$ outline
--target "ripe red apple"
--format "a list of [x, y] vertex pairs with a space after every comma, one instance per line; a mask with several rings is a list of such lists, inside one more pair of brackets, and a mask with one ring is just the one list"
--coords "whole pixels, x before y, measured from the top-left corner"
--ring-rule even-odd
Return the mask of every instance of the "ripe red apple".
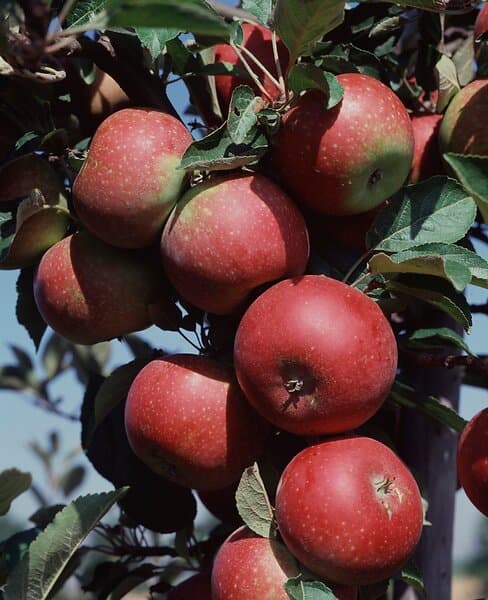
[[[274, 77], [278, 79], [272, 47], [272, 31], [260, 25], [245, 23], [242, 25], [243, 37], [242, 45], [257, 58]], [[260, 93], [257, 87], [250, 78], [223, 75], [215, 77], [216, 90], [222, 110], [226, 114], [229, 106], [233, 90], [239, 85], [245, 84], [251, 86], [256, 93]], [[244, 70], [244, 66], [232, 47], [226, 43], [215, 46], [215, 62], [227, 62]], [[244, 58], [258, 77], [269, 95], [274, 100], [279, 99], [280, 90], [245, 53]], [[285, 72], [289, 58], [288, 50], [278, 37], [277, 42], [279, 61], [283, 73]]]
[[235, 524], [241, 524], [242, 520], [237, 510], [236, 501], [235, 497], [239, 481], [236, 481], [224, 488], [215, 490], [208, 491], [198, 490], [198, 496], [202, 503], [213, 515], [224, 523]]
[[73, 185], [73, 195], [75, 208], [83, 224], [94, 234], [106, 242], [115, 246], [130, 248], [147, 246], [156, 241], [166, 218], [181, 193], [185, 172], [177, 168], [183, 154], [191, 141], [191, 136], [182, 123], [172, 116], [160, 111], [144, 108], [127, 108], [113, 114], [103, 121], [94, 135], [87, 158]]
[[409, 183], [415, 183], [439, 174], [443, 173], [442, 161], [438, 146], [438, 133], [442, 119], [442, 115], [423, 113], [418, 113], [411, 116], [414, 135], [414, 153], [409, 178]]
[[161, 240], [161, 250], [164, 268], [171, 282], [183, 298], [202, 310], [218, 314], [229, 314], [239, 309], [251, 291], [259, 285], [286, 277], [302, 274], [306, 267], [309, 249], [307, 229], [301, 213], [284, 191], [270, 180], [259, 174], [231, 174], [212, 179], [189, 190], [182, 198], [166, 223]]
[[34, 295], [39, 310], [43, 318], [58, 334], [75, 343], [84, 344], [93, 344], [148, 327], [151, 323], [147, 306], [159, 296], [159, 272], [156, 264], [148, 260], [144, 253], [114, 248], [85, 232], [78, 232], [58, 242], [45, 253], [39, 265], [34, 282]]
[[488, 516], [488, 408], [485, 408], [473, 417], [465, 427], [459, 439], [457, 455], [457, 468], [459, 481], [473, 505], [485, 515]]
[[311, 91], [300, 97], [294, 106], [284, 115], [272, 152], [272, 158], [278, 172], [279, 178], [297, 201], [320, 213], [335, 215], [345, 215], [361, 213], [372, 209], [382, 203], [401, 187], [409, 172], [413, 154], [413, 132], [408, 112], [394, 92], [376, 79], [362, 74], [342, 74], [337, 77], [344, 89], [344, 96], [341, 102], [331, 109], [326, 110], [324, 96], [318, 91]]
[[407, 468], [391, 449], [373, 439], [362, 437], [345, 437], [330, 439], [307, 448], [294, 457], [282, 474], [276, 494], [276, 518], [280, 533], [289, 549], [307, 568], [318, 575], [343, 584], [368, 584], [390, 577], [403, 565], [412, 553], [420, 537], [423, 520], [422, 500], [416, 482]]
[[191, 577], [182, 582], [169, 592], [167, 600], [212, 600], [211, 593], [211, 580], [210, 573], [206, 572], [202, 572]]
[[[246, 527], [241, 527], [235, 531], [225, 540], [216, 556], [212, 572], [212, 600], [258, 600], [289, 600], [289, 597], [283, 586], [289, 578], [296, 577], [299, 573], [298, 565], [285, 546], [276, 540], [260, 537], [255, 534]], [[338, 586], [329, 584], [338, 600], [355, 600], [357, 596], [357, 588], [352, 586]]]
[[450, 152], [471, 155], [488, 156], [488, 119], [486, 118], [488, 102], [488, 79], [474, 80], [456, 94], [449, 104], [442, 120], [439, 132], [439, 139], [441, 154]]
[[336, 280], [320, 275], [309, 275], [283, 281], [273, 286], [258, 297], [244, 314], [236, 334], [234, 349], [234, 363], [239, 383], [250, 402], [263, 416], [280, 428], [300, 435], [316, 435], [345, 432], [361, 425], [376, 412], [388, 394], [396, 374], [397, 350], [395, 338], [389, 323], [375, 302], [359, 291]]
[[223, 488], [238, 479], [244, 469], [258, 459], [263, 451], [269, 427], [250, 406], [241, 392], [232, 371], [207, 357], [181, 354], [151, 361], [136, 377], [129, 391], [125, 413], [126, 432], [134, 453], [154, 471], [180, 484], [198, 489], [207, 490]]
[[474, 29], [473, 36], [475, 48], [475, 53], [478, 51], [481, 44], [477, 43], [478, 38], [484, 33], [488, 30], [488, 4], [484, 4], [481, 8], [478, 14], [474, 25]]

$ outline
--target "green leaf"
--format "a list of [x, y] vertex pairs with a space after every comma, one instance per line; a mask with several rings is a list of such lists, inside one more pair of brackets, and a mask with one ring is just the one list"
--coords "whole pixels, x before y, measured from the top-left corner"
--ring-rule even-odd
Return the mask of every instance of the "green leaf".
[[148, 50], [153, 60], [157, 59], [163, 52], [167, 42], [177, 37], [182, 32], [177, 28], [160, 28], [136, 27], [135, 32], [140, 41], [142, 46]]
[[302, 575], [298, 575], [297, 577], [291, 578], [284, 584], [284, 588], [291, 600], [337, 600], [337, 598], [329, 587], [324, 583], [320, 581], [312, 581], [304, 580]]
[[456, 176], [464, 188], [474, 199], [482, 216], [484, 222], [488, 224], [488, 157], [483, 157], [473, 156], [451, 153], [443, 154], [444, 159], [453, 170]]
[[410, 561], [402, 567], [393, 577], [397, 580], [400, 580], [404, 582], [408, 585], [413, 587], [420, 593], [424, 594], [425, 590], [421, 574], [419, 568], [411, 561]]
[[76, 465], [64, 473], [62, 475], [59, 480], [58, 485], [62, 492], [65, 497], [70, 495], [83, 481], [85, 476], [85, 468], [80, 465]]
[[325, 97], [324, 102], [326, 109], [334, 108], [342, 99], [344, 91], [343, 87], [332, 73], [322, 71], [321, 69], [311, 64], [295, 64], [290, 71], [288, 78], [288, 83], [290, 88], [297, 96], [303, 91], [311, 89], [317, 89], [324, 93]]
[[269, 136], [272, 136], [276, 134], [279, 128], [280, 124], [280, 113], [273, 109], [265, 108], [257, 113], [258, 122], [264, 129]]
[[341, 0], [309, 0], [305, 2], [301, 0], [277, 0], [272, 17], [274, 28], [290, 51], [290, 64], [294, 63], [299, 56], [312, 54], [313, 50], [313, 43], [319, 40], [327, 33], [343, 22], [345, 1]]
[[242, 0], [242, 8], [246, 11], [253, 15], [261, 24], [267, 26], [269, 21], [272, 10], [272, 0]]
[[247, 467], [243, 473], [236, 492], [236, 503], [239, 514], [245, 523], [253, 532], [262, 537], [270, 538], [274, 536], [275, 528], [273, 517], [273, 511], [266, 490], [265, 486], [259, 471], [258, 465], [255, 463], [252, 467]]
[[32, 267], [21, 270], [16, 285], [17, 293], [16, 314], [18, 322], [25, 327], [37, 350], [47, 326], [39, 312], [34, 298], [33, 287], [33, 283], [35, 271], [35, 267]]
[[368, 262], [372, 274], [392, 272], [403, 273], [416, 273], [432, 275], [442, 277], [450, 281], [457, 290], [461, 291], [469, 283], [488, 289], [488, 263], [485, 259], [473, 252], [463, 247], [452, 244], [432, 243], [413, 247], [407, 250], [388, 256], [382, 252], [377, 254]]
[[38, 149], [39, 146], [43, 137], [42, 135], [38, 135], [35, 131], [29, 131], [21, 136], [15, 143], [15, 151], [23, 154], [24, 153]]
[[173, 28], [183, 31], [190, 31], [195, 34], [200, 34], [228, 40], [230, 28], [221, 17], [202, 0], [108, 0], [106, 7], [109, 17], [109, 24], [118, 26], [129, 27]]
[[417, 184], [405, 186], [393, 196], [388, 205], [380, 212], [366, 236], [367, 247], [388, 252], [399, 252], [421, 244], [433, 242], [454, 243], [464, 236], [474, 221], [476, 214], [476, 205], [457, 181], [441, 176], [437, 176]]
[[442, 13], [448, 13], [456, 14], [460, 12], [464, 12], [472, 6], [471, 2], [464, 0], [401, 0], [396, 3], [401, 6], [413, 7], [428, 11]]
[[452, 59], [443, 53], [435, 66], [435, 73], [438, 84], [439, 95], [436, 105], [436, 111], [439, 113], [443, 112], [456, 93], [460, 91], [461, 88], [458, 80], [456, 66]]
[[382, 36], [389, 33], [396, 31], [398, 29], [404, 24], [405, 20], [401, 15], [397, 15], [393, 16], [389, 16], [383, 18], [374, 25], [369, 32], [368, 37], [372, 38]]
[[268, 142], [264, 134], [254, 127], [249, 134], [245, 142], [238, 144], [233, 142], [228, 132], [226, 123], [219, 128], [203, 138], [192, 143], [186, 151], [181, 161], [180, 168], [191, 171], [195, 169], [216, 170], [224, 170], [235, 169], [254, 162], [264, 154], [268, 147]]
[[8, 579], [5, 591], [5, 600], [47, 600], [68, 563], [85, 538], [112, 506], [119, 499], [126, 493], [127, 487], [112, 492], [89, 495], [76, 499], [57, 514], [52, 523], [45, 528], [32, 543], [22, 561], [18, 563]]
[[238, 144], [242, 144], [247, 138], [257, 122], [257, 108], [261, 105], [262, 101], [260, 97], [256, 97], [254, 92], [249, 86], [241, 85], [234, 89], [229, 108], [227, 123], [227, 131], [233, 143]]
[[449, 283], [439, 278], [425, 275], [419, 275], [407, 274], [401, 276], [397, 279], [386, 281], [386, 289], [394, 292], [399, 293], [419, 299], [438, 308], [449, 315], [462, 325], [465, 330], [469, 331], [472, 324], [472, 320], [469, 306], [464, 296], [456, 291]]
[[24, 492], [30, 487], [32, 480], [30, 473], [22, 472], [15, 468], [0, 471], [0, 516], [5, 515], [10, 508], [11, 502], [18, 496]]
[[440, 423], [458, 432], [462, 432], [467, 422], [454, 410], [445, 404], [441, 403], [438, 399], [433, 396], [425, 396], [417, 393], [416, 390], [409, 385], [395, 380], [390, 394], [390, 398], [395, 404], [419, 411]]
[[66, 21], [68, 28], [80, 27], [92, 22], [97, 21], [106, 4], [107, 0], [80, 0], [74, 4], [73, 8], [68, 15]]
[[455, 53], [452, 59], [456, 67], [457, 75], [460, 86], [464, 87], [475, 78], [474, 46], [472, 38], [468, 36]]
[[460, 349], [471, 355], [475, 356], [461, 335], [449, 328], [445, 327], [437, 328], [421, 329], [417, 330], [409, 336], [404, 344], [409, 348], [420, 349], [443, 348], [450, 347]]

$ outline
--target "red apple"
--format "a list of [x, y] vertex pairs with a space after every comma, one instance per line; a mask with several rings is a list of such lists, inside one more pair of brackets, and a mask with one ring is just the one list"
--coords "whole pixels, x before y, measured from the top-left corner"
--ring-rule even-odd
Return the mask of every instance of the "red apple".
[[488, 156], [488, 121], [487, 117], [488, 95], [488, 79], [474, 80], [456, 94], [449, 104], [442, 120], [439, 132], [439, 139], [441, 154], [450, 152], [471, 155]]
[[268, 430], [267, 425], [249, 405], [239, 388], [232, 371], [207, 357], [182, 354], [151, 361], [136, 377], [129, 391], [125, 414], [126, 433], [134, 453], [154, 471], [180, 484], [198, 489], [207, 490], [223, 488], [238, 479], [244, 469], [258, 459], [263, 452]]
[[[232, 533], [222, 545], [215, 559], [212, 574], [212, 600], [219, 600], [284, 600], [289, 600], [289, 597], [283, 586], [288, 579], [299, 575], [299, 567], [284, 545], [277, 541], [257, 536], [246, 527], [241, 527]], [[339, 586], [328, 584], [331, 588], [338, 600], [355, 600], [357, 596], [357, 588], [352, 586]]]
[[475, 47], [475, 52], [477, 51], [480, 45], [477, 41], [480, 36], [488, 30], [488, 4], [484, 4], [480, 10], [478, 14], [474, 25], [474, 29], [473, 36]]
[[211, 593], [211, 580], [210, 573], [202, 572], [191, 577], [182, 582], [169, 592], [167, 600], [212, 600]]
[[488, 516], [488, 408], [485, 408], [471, 419], [464, 429], [459, 439], [457, 455], [457, 468], [459, 481], [473, 505], [485, 515]]
[[395, 338], [389, 323], [375, 302], [359, 291], [336, 280], [320, 275], [308, 275], [300, 278], [285, 280], [273, 286], [257, 298], [243, 316], [236, 334], [234, 349], [234, 363], [239, 383], [250, 402], [260, 413], [277, 426], [293, 433], [304, 435], [316, 435], [345, 432], [361, 425], [377, 411], [388, 394], [396, 374], [397, 350]]
[[413, 154], [414, 141], [412, 128], [408, 112], [394, 92], [376, 79], [362, 74], [342, 74], [337, 77], [344, 89], [344, 96], [341, 102], [329, 110], [325, 109], [325, 98], [319, 91], [311, 91], [300, 97], [294, 106], [285, 114], [272, 151], [272, 157], [280, 179], [297, 201], [320, 213], [335, 215], [345, 215], [361, 213], [372, 209], [382, 203], [401, 187], [409, 172]]
[[419, 540], [423, 521], [422, 501], [416, 482], [406, 466], [388, 447], [372, 439], [361, 437], [334, 438], [312, 446], [299, 453], [287, 466], [279, 482], [276, 498], [276, 518], [280, 533], [289, 549], [307, 568], [318, 575], [343, 584], [368, 584], [389, 578], [407, 561]]
[[163, 264], [169, 279], [183, 298], [202, 310], [217, 314], [229, 314], [239, 309], [253, 289], [265, 283], [283, 278], [302, 274], [307, 264], [309, 248], [306, 225], [299, 210], [282, 189], [264, 176], [257, 174], [231, 174], [212, 179], [189, 190], [178, 204], [166, 224], [162, 235], [161, 248]]
[[45, 253], [39, 265], [34, 282], [34, 295], [39, 310], [43, 318], [58, 334], [75, 343], [92, 344], [117, 337], [148, 327], [151, 323], [147, 306], [159, 296], [159, 272], [157, 266], [148, 260], [146, 256], [138, 252], [113, 248], [85, 232], [78, 232], [58, 242]]
[[207, 509], [211, 513], [222, 522], [232, 524], [241, 524], [242, 520], [237, 510], [236, 501], [235, 497], [239, 481], [236, 481], [222, 489], [208, 491], [198, 490], [198, 496], [202, 503]]
[[170, 115], [160, 111], [144, 108], [127, 108], [113, 114], [103, 121], [94, 135], [87, 158], [73, 185], [74, 206], [83, 224], [94, 234], [109, 244], [129, 248], [144, 247], [156, 241], [166, 218], [181, 193], [185, 172], [177, 168], [183, 154], [191, 141], [191, 136], [182, 123]]
[[[242, 45], [257, 58], [274, 77], [278, 80], [272, 45], [272, 32], [260, 25], [245, 23], [242, 25], [243, 37]], [[239, 85], [245, 84], [251, 86], [256, 93], [260, 93], [257, 87], [250, 78], [223, 75], [215, 77], [216, 89], [221, 107], [225, 115], [229, 106], [233, 90]], [[244, 66], [232, 47], [227, 44], [220, 44], [215, 47], [215, 62], [227, 62], [244, 70]], [[279, 89], [245, 53], [245, 59], [262, 83], [269, 96], [274, 100], [278, 100], [280, 95]], [[289, 58], [288, 52], [282, 41], [278, 38], [277, 43], [278, 54], [282, 72], [285, 72]]]
[[442, 161], [438, 146], [438, 133], [442, 119], [442, 115], [423, 113], [418, 113], [411, 116], [414, 135], [414, 154], [409, 177], [409, 183], [415, 183], [443, 173]]

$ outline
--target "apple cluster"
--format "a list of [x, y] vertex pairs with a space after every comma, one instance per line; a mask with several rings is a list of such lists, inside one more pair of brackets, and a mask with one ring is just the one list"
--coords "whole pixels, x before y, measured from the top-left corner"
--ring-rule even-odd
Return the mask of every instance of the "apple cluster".
[[[348, 219], [354, 235], [343, 241], [362, 247], [365, 233], [378, 210], [408, 179], [413, 183], [444, 170], [436, 145], [438, 134], [443, 151], [488, 155], [487, 138], [468, 137], [463, 125], [465, 103], [473, 99], [471, 111], [482, 111], [488, 90], [487, 80], [474, 81], [459, 92], [444, 115], [411, 115], [391, 89], [374, 78], [356, 72], [337, 76], [345, 94], [337, 105], [328, 109], [319, 90], [306, 91], [284, 113], [269, 155], [270, 175], [249, 168], [189, 179], [179, 164], [192, 139], [185, 125], [169, 114], [147, 108], [123, 108], [103, 121], [93, 137], [88, 156], [73, 185], [73, 203], [81, 228], [52, 246], [42, 257], [35, 277], [34, 294], [41, 315], [56, 332], [75, 343], [90, 344], [119, 337], [165, 319], [175, 291], [181, 301], [210, 315], [231, 316], [239, 322], [229, 363], [214, 356], [180, 354], [153, 359], [136, 376], [127, 395], [124, 424], [131, 449], [152, 471], [176, 484], [197, 490], [200, 496], [233, 494], [243, 470], [264, 456], [269, 440], [283, 431], [301, 437], [304, 446], [282, 470], [274, 501], [278, 538], [263, 538], [243, 526], [230, 535], [216, 556], [212, 572], [199, 575], [171, 594], [171, 598], [287, 600], [284, 582], [302, 573], [302, 565], [329, 585], [339, 599], [355, 599], [358, 587], [390, 578], [413, 553], [422, 531], [423, 511], [419, 489], [409, 470], [386, 444], [354, 433], [379, 410], [389, 393], [397, 372], [397, 344], [389, 322], [373, 299], [356, 288], [326, 276], [308, 273], [310, 240], [344, 231], [340, 220]], [[259, 26], [243, 25], [244, 44], [271, 72], [275, 69], [270, 32]], [[215, 77], [221, 105], [227, 108], [240, 77]], [[218, 46], [215, 60], [240, 63], [231, 46]], [[467, 436], [459, 455], [469, 463], [476, 449]], [[460, 482], [485, 499], [486, 473], [481, 495], [474, 475]], [[269, 98], [279, 101], [279, 89], [265, 76], [263, 84]], [[278, 42], [283, 70], [289, 60], [286, 48]]]

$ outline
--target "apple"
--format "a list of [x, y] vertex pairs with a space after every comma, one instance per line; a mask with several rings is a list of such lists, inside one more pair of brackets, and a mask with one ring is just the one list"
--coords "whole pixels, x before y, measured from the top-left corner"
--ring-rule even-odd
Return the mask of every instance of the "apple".
[[202, 572], [196, 574], [179, 584], [169, 592], [167, 600], [212, 600], [211, 591], [211, 578], [209, 572]]
[[458, 444], [457, 457], [457, 468], [459, 481], [473, 505], [486, 516], [488, 516], [488, 408], [485, 408], [474, 416], [468, 423], [461, 434]]
[[202, 310], [221, 315], [233, 313], [241, 307], [252, 290], [260, 285], [286, 277], [300, 275], [305, 271], [309, 252], [308, 234], [303, 217], [296, 206], [282, 189], [261, 174], [230, 174], [214, 178], [192, 188], [182, 198], [166, 223], [161, 240], [161, 250], [163, 265], [170, 281], [183, 298]]
[[355, 73], [349, 73], [336, 76], [344, 89], [343, 100], [337, 105], [327, 111], [323, 94], [315, 90], [304, 93], [284, 116], [272, 150], [272, 161], [276, 168], [279, 179], [297, 201], [319, 213], [334, 215], [345, 215], [361, 213], [372, 209], [383, 202], [399, 189], [407, 177], [413, 156], [414, 140], [412, 126], [407, 110], [391, 89], [372, 77]]
[[224, 488], [210, 491], [199, 490], [197, 494], [201, 502], [209, 512], [224, 523], [235, 524], [240, 524], [242, 520], [237, 510], [236, 501], [235, 497], [239, 481], [239, 479]]
[[442, 120], [439, 132], [439, 141], [441, 153], [446, 153], [450, 152], [471, 155], [488, 156], [488, 121], [486, 117], [486, 112], [488, 104], [488, 79], [479, 79], [471, 82], [455, 95], [449, 104]]
[[355, 215], [343, 216], [319, 215], [315, 213], [310, 213], [305, 215], [307, 225], [310, 237], [311, 247], [318, 250], [325, 245], [330, 247], [331, 242], [338, 242], [343, 245], [359, 250], [362, 254], [366, 252], [366, 246], [365, 237], [376, 217], [388, 201], [373, 209], [364, 213]]
[[480, 38], [482, 34], [488, 31], [488, 4], [484, 4], [481, 8], [479, 12], [475, 21], [473, 35], [475, 49], [475, 53], [477, 53], [481, 47], [481, 43], [476, 41]]
[[310, 446], [293, 458], [282, 474], [276, 494], [276, 520], [283, 540], [294, 556], [315, 574], [339, 583], [363, 585], [389, 578], [405, 563], [416, 547], [422, 531], [423, 511], [419, 489], [411, 473], [390, 448], [375, 440], [364, 437], [338, 437]]
[[409, 178], [409, 183], [415, 183], [443, 173], [442, 161], [438, 146], [438, 133], [443, 116], [438, 114], [419, 113], [411, 115], [412, 124], [414, 135], [414, 153]]
[[[288, 579], [298, 576], [300, 571], [296, 562], [283, 544], [273, 539], [264, 538], [255, 534], [246, 527], [241, 527], [235, 531], [225, 540], [216, 556], [213, 567], [211, 579], [212, 583], [212, 600], [258, 600], [289, 600], [289, 597], [283, 586]], [[355, 600], [357, 596], [357, 588], [352, 586], [338, 586], [328, 583], [338, 600]]]
[[[242, 26], [243, 38], [242, 45], [257, 58], [274, 77], [278, 80], [272, 45], [272, 31], [260, 25], [245, 23]], [[226, 114], [229, 106], [233, 90], [239, 85], [245, 84], [251, 86], [256, 93], [260, 93], [257, 87], [250, 78], [220, 75], [215, 77], [216, 90], [222, 110]], [[226, 62], [244, 70], [244, 66], [232, 47], [226, 43], [215, 46], [215, 62]], [[278, 100], [281, 93], [279, 89], [248, 56], [244, 54], [245, 59], [262, 83], [266, 91], [273, 100]], [[277, 43], [278, 54], [282, 72], [286, 70], [289, 58], [288, 51], [282, 41], [278, 38]]]
[[31, 193], [33, 189], [39, 189], [43, 195], [47, 204], [56, 205], [66, 205], [65, 190], [63, 182], [56, 172], [46, 160], [40, 156], [35, 154], [27, 154], [6, 163], [0, 170], [0, 204], [16, 200], [28, 197]]
[[182, 123], [172, 116], [163, 112], [147, 108], [126, 108], [113, 114], [103, 121], [94, 135], [87, 158], [73, 185], [74, 205], [80, 219], [89, 231], [109, 244], [126, 248], [135, 248], [149, 245], [157, 241], [165, 220], [181, 193], [184, 180], [184, 171], [177, 168], [184, 152], [192, 140], [189, 133]]
[[40, 262], [34, 280], [34, 294], [36, 303], [41, 315], [48, 325], [62, 337], [79, 344], [94, 344], [146, 328], [151, 324], [148, 307], [160, 294], [158, 264], [147, 259], [145, 254], [136, 251], [117, 249], [106, 244], [86, 232], [78, 232], [58, 242], [45, 253]]
[[135, 454], [155, 472], [182, 485], [203, 490], [223, 488], [238, 479], [244, 469], [258, 459], [263, 452], [268, 432], [268, 426], [250, 406], [240, 390], [232, 371], [209, 357], [179, 354], [152, 361], [140, 371], [130, 387], [125, 412], [125, 426], [129, 442]]
[[234, 349], [234, 364], [239, 383], [251, 404], [267, 419], [280, 428], [301, 435], [318, 435], [344, 432], [360, 426], [378, 410], [389, 392], [396, 374], [397, 358], [397, 345], [390, 325], [378, 306], [365, 294], [343, 283], [322, 275], [307, 275], [300, 278], [289, 279], [276, 284], [259, 296], [246, 311], [236, 333]]

